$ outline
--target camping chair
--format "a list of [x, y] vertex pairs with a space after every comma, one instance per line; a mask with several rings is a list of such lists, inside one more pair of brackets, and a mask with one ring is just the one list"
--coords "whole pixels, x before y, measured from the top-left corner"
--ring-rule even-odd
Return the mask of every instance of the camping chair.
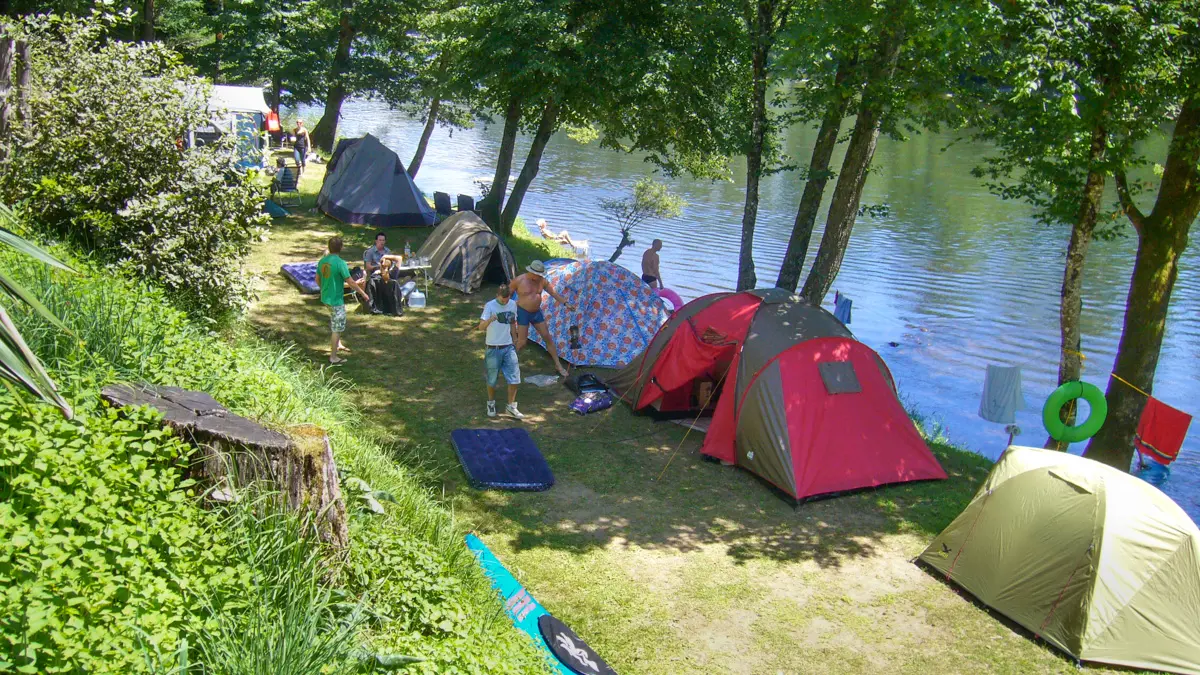
[[460, 194], [457, 197], [457, 209], [459, 212], [470, 211], [475, 211], [475, 204], [474, 200], [470, 195]]
[[435, 210], [438, 215], [443, 216], [451, 215], [453, 212], [449, 194], [442, 192], [435, 192], [434, 195]]
[[299, 170], [293, 159], [291, 165], [288, 164], [289, 160], [285, 159], [283, 168], [278, 171], [272, 183], [271, 192], [271, 199], [282, 206], [299, 206], [301, 201], [298, 185]]

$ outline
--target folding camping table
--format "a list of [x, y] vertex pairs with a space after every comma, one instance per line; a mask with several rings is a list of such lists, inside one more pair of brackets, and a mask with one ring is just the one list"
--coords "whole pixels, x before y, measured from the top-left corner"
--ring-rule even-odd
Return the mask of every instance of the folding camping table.
[[428, 304], [428, 289], [431, 266], [427, 261], [422, 264], [412, 264], [406, 262], [404, 265], [394, 266], [393, 269], [399, 272], [411, 272], [415, 274], [419, 274], [422, 278], [424, 282], [424, 294]]

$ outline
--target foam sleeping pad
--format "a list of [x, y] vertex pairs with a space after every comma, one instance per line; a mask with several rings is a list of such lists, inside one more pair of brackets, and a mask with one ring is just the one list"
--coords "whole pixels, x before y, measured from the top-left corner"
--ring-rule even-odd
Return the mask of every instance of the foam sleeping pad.
[[524, 429], [514, 428], [510, 429], [460, 429], [452, 431], [450, 438], [471, 485], [478, 489], [498, 489], [520, 491], [539, 491], [549, 489], [554, 483], [554, 477], [548, 465], [533, 440]]

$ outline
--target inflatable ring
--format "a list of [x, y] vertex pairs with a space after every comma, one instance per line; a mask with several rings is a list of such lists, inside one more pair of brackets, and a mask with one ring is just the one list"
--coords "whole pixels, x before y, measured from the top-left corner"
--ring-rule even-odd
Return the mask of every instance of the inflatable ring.
[[[1098, 387], [1089, 383], [1077, 381], [1070, 381], [1060, 386], [1049, 396], [1042, 411], [1043, 423], [1050, 436], [1056, 440], [1071, 443], [1087, 440], [1097, 433], [1105, 421], [1108, 407], [1104, 394]], [[1060, 412], [1063, 406], [1071, 401], [1082, 398], [1090, 405], [1090, 414], [1084, 423], [1069, 427], [1060, 419]]]

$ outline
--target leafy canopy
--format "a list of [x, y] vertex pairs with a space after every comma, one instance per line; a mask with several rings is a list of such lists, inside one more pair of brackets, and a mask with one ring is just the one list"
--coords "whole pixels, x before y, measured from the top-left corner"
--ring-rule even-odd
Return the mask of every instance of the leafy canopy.
[[118, 269], [159, 283], [178, 301], [208, 317], [219, 318], [242, 309], [252, 292], [240, 264], [267, 222], [261, 210], [263, 195], [253, 174], [237, 170], [238, 152], [231, 142], [184, 150], [179, 146], [189, 130], [209, 125], [207, 87], [162, 44], [136, 44], [107, 39], [108, 23], [99, 14], [90, 20], [64, 20], [53, 16], [28, 18], [11, 29], [31, 44], [29, 115], [3, 142], [8, 145], [0, 185], [4, 198], [23, 207], [30, 223], [50, 235], [74, 242]]
[[618, 199], [602, 199], [599, 203], [600, 209], [612, 217], [618, 224], [623, 234], [627, 233], [639, 224], [654, 218], [675, 218], [681, 215], [683, 209], [688, 203], [681, 197], [672, 193], [667, 186], [648, 177], [643, 177], [636, 182], [633, 188], [632, 196]]

